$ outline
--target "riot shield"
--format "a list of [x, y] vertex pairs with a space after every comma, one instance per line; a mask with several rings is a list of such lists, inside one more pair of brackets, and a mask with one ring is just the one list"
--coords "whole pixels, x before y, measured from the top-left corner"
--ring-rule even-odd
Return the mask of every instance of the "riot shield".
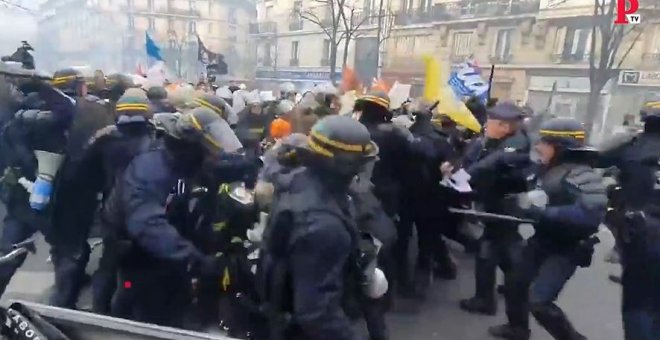
[[137, 322], [89, 313], [73, 310], [54, 307], [40, 304], [21, 301], [16, 301], [33, 312], [58, 329], [68, 337], [72, 339], [99, 340], [111, 339], [118, 340], [235, 340], [222, 335], [201, 333]]

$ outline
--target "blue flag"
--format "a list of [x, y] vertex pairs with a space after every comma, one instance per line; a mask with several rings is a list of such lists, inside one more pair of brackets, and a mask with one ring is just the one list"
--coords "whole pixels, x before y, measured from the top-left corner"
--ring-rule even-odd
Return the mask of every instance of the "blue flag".
[[467, 97], [471, 97], [476, 96], [485, 104], [488, 98], [488, 89], [490, 88], [490, 84], [481, 77], [481, 70], [475, 62], [469, 60], [459, 66], [459, 68], [451, 73], [448, 83], [452, 89], [456, 97], [461, 100]]
[[156, 44], [152, 38], [150, 36], [148, 32], [145, 32], [146, 36], [146, 41], [145, 45], [146, 49], [146, 52], [148, 56], [155, 59], [159, 61], [162, 61], [163, 59], [160, 54], [160, 49]]

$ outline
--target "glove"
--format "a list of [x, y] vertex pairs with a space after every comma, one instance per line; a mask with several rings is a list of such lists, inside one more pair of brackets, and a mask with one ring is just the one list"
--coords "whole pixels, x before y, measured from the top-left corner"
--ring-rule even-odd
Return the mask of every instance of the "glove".
[[29, 200], [31, 208], [40, 211], [44, 209], [50, 201], [50, 197], [52, 193], [53, 189], [53, 185], [51, 181], [40, 176], [38, 176], [32, 187], [32, 192]]
[[548, 198], [547, 194], [542, 190], [538, 189], [523, 193], [518, 196], [518, 206], [522, 209], [526, 209], [532, 206], [540, 208], [544, 208], [548, 203]]

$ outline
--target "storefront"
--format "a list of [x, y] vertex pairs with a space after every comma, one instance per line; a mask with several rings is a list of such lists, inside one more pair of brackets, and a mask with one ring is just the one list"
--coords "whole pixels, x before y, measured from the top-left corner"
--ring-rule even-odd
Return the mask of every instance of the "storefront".
[[649, 71], [628, 70], [620, 72], [616, 90], [614, 91], [610, 110], [613, 115], [623, 117], [627, 114], [639, 117], [638, 113], [644, 104], [651, 101], [660, 101], [660, 71]]
[[[329, 70], [318, 70], [256, 70], [256, 83], [263, 88], [267, 88], [271, 87], [276, 88], [276, 86], [284, 82], [293, 82], [299, 90], [310, 89], [319, 84], [330, 82], [331, 79]], [[342, 73], [340, 69], [337, 69], [334, 77], [335, 83], [339, 83], [341, 81]]]

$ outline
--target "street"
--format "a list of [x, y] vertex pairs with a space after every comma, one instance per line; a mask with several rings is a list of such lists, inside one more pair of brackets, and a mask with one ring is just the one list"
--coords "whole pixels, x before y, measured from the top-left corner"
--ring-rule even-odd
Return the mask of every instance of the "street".
[[[457, 340], [480, 340], [489, 339], [486, 328], [504, 321], [504, 302], [500, 303], [498, 316], [494, 317], [476, 316], [462, 312], [458, 307], [458, 300], [472, 295], [474, 287], [472, 271], [473, 260], [456, 248], [454, 252], [460, 269], [458, 281], [435, 281], [431, 294], [423, 304], [416, 306], [420, 310], [415, 313], [400, 311], [401, 305], [389, 318], [393, 340], [424, 339]], [[591, 339], [599, 340], [622, 339], [621, 325], [619, 308], [620, 302], [619, 286], [609, 281], [607, 277], [610, 272], [617, 272], [616, 266], [604, 263], [603, 259], [613, 242], [611, 235], [603, 230], [599, 235], [601, 241], [594, 256], [594, 263], [589, 269], [579, 269], [576, 275], [568, 284], [559, 301], [559, 305], [565, 310], [579, 331]], [[51, 266], [47, 261], [48, 253], [46, 244], [40, 240], [37, 254], [30, 256], [23, 267], [16, 275], [3, 299], [5, 303], [13, 299], [23, 299], [40, 302], [46, 301], [49, 289], [53, 282]], [[532, 321], [533, 340], [551, 340], [550, 336]], [[79, 307], [89, 307], [89, 290], [79, 301]], [[98, 258], [98, 248], [93, 255], [89, 269], [91, 273]], [[529, 228], [524, 228], [524, 234], [530, 235]]]

